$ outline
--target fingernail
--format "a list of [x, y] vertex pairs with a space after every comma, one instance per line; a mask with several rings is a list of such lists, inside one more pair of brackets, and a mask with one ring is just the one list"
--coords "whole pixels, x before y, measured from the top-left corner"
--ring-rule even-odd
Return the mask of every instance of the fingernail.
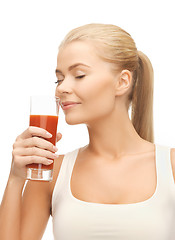
[[59, 149], [55, 146], [53, 146], [53, 149], [56, 153], [58, 150]]
[[48, 132], [46, 132], [46, 135], [51, 138], [52, 136], [52, 134]]
[[53, 162], [53, 160], [47, 160], [47, 162], [48, 164], [52, 164]]

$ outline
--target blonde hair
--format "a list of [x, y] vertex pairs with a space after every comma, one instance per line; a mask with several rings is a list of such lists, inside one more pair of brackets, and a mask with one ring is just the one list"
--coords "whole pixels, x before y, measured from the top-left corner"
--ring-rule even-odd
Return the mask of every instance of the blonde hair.
[[139, 51], [138, 52], [134, 41], [129, 33], [117, 26], [110, 24], [96, 24], [94, 23], [81, 26], [70, 31], [65, 37], [61, 43], [59, 47], [60, 48], [73, 41], [84, 40], [82, 41], [88, 40], [92, 41], [96, 46], [97, 52], [99, 52], [100, 56], [103, 60], [111, 63], [113, 67], [113, 70], [126, 69], [132, 72], [133, 79], [131, 89], [128, 95], [128, 98], [126, 103], [127, 111], [132, 104], [131, 119], [132, 123], [135, 129], [140, 136], [147, 141], [154, 142], [153, 119], [153, 87], [154, 83], [153, 76], [153, 69], [150, 61], [146, 55]]

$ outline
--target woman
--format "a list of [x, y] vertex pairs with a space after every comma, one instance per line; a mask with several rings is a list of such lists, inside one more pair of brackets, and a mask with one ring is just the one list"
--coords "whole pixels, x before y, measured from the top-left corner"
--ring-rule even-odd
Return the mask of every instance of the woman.
[[[21, 239], [30, 240], [41, 239], [50, 215], [53, 217], [53, 229], [55, 240], [88, 240], [92, 239], [119, 240], [155, 239], [160, 240], [174, 239], [173, 226], [175, 215], [175, 189], [172, 171], [175, 172], [175, 154], [173, 149], [154, 144], [153, 129], [153, 71], [150, 61], [143, 53], [138, 51], [133, 40], [129, 34], [117, 26], [105, 24], [89, 24], [73, 30], [68, 34], [60, 45], [57, 62], [56, 74], [57, 78], [56, 95], [61, 99], [61, 103], [65, 116], [66, 122], [71, 125], [83, 123], [87, 125], [89, 136], [89, 144], [59, 157], [54, 153], [58, 150], [46, 140], [50, 135], [43, 129], [30, 127], [16, 138], [13, 148], [13, 159], [10, 173], [0, 210], [0, 239], [4, 240], [9, 239], [17, 240]], [[22, 193], [25, 183], [26, 165], [32, 162], [50, 164], [50, 159], [54, 159], [54, 174], [53, 181], [48, 183], [28, 181], [22, 198]], [[132, 105], [132, 115], [130, 120], [128, 110]], [[62, 134], [58, 133], [58, 141]]]

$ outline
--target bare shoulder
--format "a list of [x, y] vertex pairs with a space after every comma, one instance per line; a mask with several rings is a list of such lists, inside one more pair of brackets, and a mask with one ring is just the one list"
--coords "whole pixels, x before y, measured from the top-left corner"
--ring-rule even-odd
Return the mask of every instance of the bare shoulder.
[[174, 178], [174, 182], [175, 180], [175, 148], [171, 148], [170, 153], [171, 161], [173, 174]]

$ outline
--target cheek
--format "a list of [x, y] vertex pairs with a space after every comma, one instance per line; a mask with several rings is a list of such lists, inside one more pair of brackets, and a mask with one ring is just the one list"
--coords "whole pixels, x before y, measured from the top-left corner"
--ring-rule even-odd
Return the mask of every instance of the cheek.
[[71, 125], [75, 124], [86, 123], [97, 120], [108, 115], [114, 110], [115, 100], [115, 92], [114, 85], [112, 81], [100, 78], [100, 80], [98, 81], [93, 81], [90, 85], [90, 83], [76, 87], [75, 93], [80, 100], [81, 100], [82, 104], [75, 109], [65, 114], [65, 119], [67, 123]]
[[86, 90], [88, 93], [89, 97], [97, 99], [101, 99], [102, 101], [106, 99], [114, 96], [114, 81], [111, 79], [107, 77], [103, 79], [103, 77], [98, 77], [98, 81], [94, 81], [90, 86], [86, 88]]
[[84, 111], [84, 114], [87, 118], [89, 114], [90, 118], [91, 117], [93, 116], [94, 118], [101, 117], [105, 115], [110, 113], [114, 108], [115, 98], [114, 85], [109, 81], [107, 81], [103, 80], [105, 81], [100, 81], [100, 82], [87, 87], [84, 92], [84, 95], [82, 95]]
[[87, 102], [88, 106], [87, 105], [87, 110], [94, 111], [92, 112], [96, 115], [104, 115], [108, 113], [113, 109], [114, 105], [115, 95], [114, 97], [113, 91], [114, 90], [107, 86], [106, 87], [92, 90], [91, 93], [90, 101]]

